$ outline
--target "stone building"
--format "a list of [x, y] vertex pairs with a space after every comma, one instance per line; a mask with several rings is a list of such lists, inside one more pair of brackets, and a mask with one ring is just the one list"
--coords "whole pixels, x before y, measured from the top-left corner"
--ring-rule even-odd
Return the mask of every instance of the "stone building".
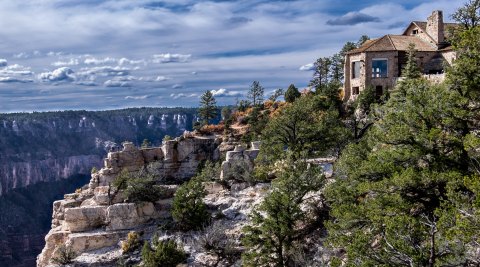
[[368, 86], [373, 86], [378, 97], [386, 91], [393, 88], [398, 80], [402, 77], [402, 71], [407, 61], [407, 52], [410, 44], [414, 44], [417, 51], [416, 56], [418, 65], [426, 78], [436, 82], [444, 81], [444, 62], [451, 65], [455, 57], [455, 53], [448, 41], [449, 33], [449, 28], [455, 27], [455, 23], [443, 23], [443, 11], [435, 11], [428, 17], [427, 22], [415, 21], [411, 22], [401, 35], [386, 35], [380, 38], [370, 40], [366, 42], [360, 47], [347, 53], [345, 60], [345, 77], [344, 90], [345, 88], [344, 101], [350, 101], [355, 100], [358, 95]]

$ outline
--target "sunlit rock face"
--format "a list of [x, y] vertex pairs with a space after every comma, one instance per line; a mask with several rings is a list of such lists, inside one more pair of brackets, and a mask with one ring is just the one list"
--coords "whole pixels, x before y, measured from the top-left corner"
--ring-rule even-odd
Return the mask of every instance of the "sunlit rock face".
[[[125, 238], [129, 230], [147, 227], [148, 222], [171, 217], [170, 209], [174, 193], [179, 184], [195, 175], [197, 169], [200, 163], [209, 160], [216, 160], [220, 158], [219, 146], [222, 140], [216, 137], [188, 137], [182, 136], [166, 142], [160, 147], [142, 148], [140, 149], [131, 142], [124, 142], [122, 150], [110, 152], [104, 161], [104, 166], [99, 171], [92, 174], [90, 182], [78, 192], [65, 195], [63, 200], [55, 201], [53, 205], [52, 228], [45, 238], [46, 244], [37, 260], [37, 266], [42, 267], [51, 265], [51, 258], [58, 254], [59, 246], [65, 243], [74, 250], [76, 255], [107, 248], [117, 245], [119, 241]], [[158, 172], [174, 185], [162, 185], [162, 195], [157, 202], [126, 203], [120, 194], [110, 199], [110, 186], [113, 181], [122, 171], [134, 172], [150, 164], [156, 164]]]
[[[90, 112], [77, 111], [34, 113], [0, 114], [0, 207], [3, 213], [0, 217], [0, 266], [32, 266], [35, 258], [44, 246], [44, 237], [50, 228], [51, 203], [67, 192], [72, 192], [86, 182], [82, 180], [76, 181], [78, 174], [83, 177], [90, 176], [92, 167], [100, 168], [107, 153], [121, 150], [123, 141], [130, 141], [138, 147], [147, 138], [154, 146], [160, 146], [164, 135], [177, 136], [183, 133], [185, 129], [190, 130], [192, 125], [183, 121], [191, 122], [195, 119], [196, 109], [141, 108], [111, 111]], [[28, 202], [18, 202], [18, 194], [35, 200], [39, 205], [34, 207]], [[49, 192], [47, 197], [45, 191]]]

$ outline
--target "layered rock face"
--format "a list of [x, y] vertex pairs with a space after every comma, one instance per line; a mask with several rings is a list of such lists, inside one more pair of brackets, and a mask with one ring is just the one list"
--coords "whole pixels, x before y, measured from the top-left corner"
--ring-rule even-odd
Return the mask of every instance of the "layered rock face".
[[[52, 228], [46, 237], [46, 245], [37, 260], [37, 266], [43, 267], [51, 264], [51, 259], [57, 255], [61, 245], [64, 244], [73, 249], [80, 259], [90, 252], [112, 247], [112, 250], [118, 249], [118, 243], [133, 229], [142, 229], [148, 233], [149, 222], [170, 217], [170, 207], [177, 185], [162, 185], [162, 196], [157, 202], [133, 203], [125, 203], [120, 193], [112, 197], [110, 183], [124, 170], [131, 172], [137, 171], [145, 166], [152, 163], [158, 164], [165, 177], [178, 183], [194, 176], [200, 162], [207, 160], [218, 160], [219, 154], [218, 147], [221, 140], [214, 137], [182, 137], [174, 140], [165, 142], [162, 147], [139, 149], [132, 143], [126, 141], [122, 151], [116, 152], [110, 152], [104, 162], [104, 168], [92, 175], [90, 182], [81, 192], [65, 195], [65, 199], [54, 202], [53, 207]], [[97, 262], [98, 266], [116, 265], [111, 262]]]
[[[64, 193], [73, 191], [85, 183], [84, 177], [90, 174], [92, 167], [102, 167], [103, 159], [109, 151], [116, 151], [122, 142], [128, 140], [139, 146], [146, 138], [154, 145], [161, 145], [164, 135], [177, 136], [190, 129], [193, 122], [197, 120], [196, 109], [184, 108], [169, 109], [165, 108], [140, 108], [109, 111], [76, 111], [32, 113], [0, 114], [0, 213], [0, 266], [13, 266], [17, 267], [32, 266], [32, 260], [40, 251], [44, 244], [43, 237], [49, 229], [49, 221], [51, 210], [51, 202], [62, 197]], [[34, 206], [26, 200], [34, 200], [39, 204]], [[79, 176], [83, 177], [76, 181]]]

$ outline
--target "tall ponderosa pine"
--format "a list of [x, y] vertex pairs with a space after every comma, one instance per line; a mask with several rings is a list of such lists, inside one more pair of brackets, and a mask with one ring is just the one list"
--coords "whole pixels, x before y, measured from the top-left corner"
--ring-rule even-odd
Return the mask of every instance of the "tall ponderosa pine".
[[218, 110], [216, 105], [216, 101], [211, 91], [207, 90], [202, 94], [200, 102], [199, 115], [203, 123], [203, 124], [207, 124], [213, 119], [217, 116], [217, 114]]
[[[389, 101], [378, 112], [378, 119], [369, 134], [358, 143], [348, 146], [335, 166], [337, 181], [327, 188], [326, 194], [332, 208], [331, 213], [332, 219], [328, 224], [329, 238], [331, 245], [345, 248], [347, 255], [347, 266], [475, 266], [480, 262], [473, 252], [479, 243], [480, 215], [480, 174], [478, 170], [480, 139], [475, 129], [479, 126], [478, 115], [478, 99], [475, 93], [475, 84], [469, 83], [479, 75], [480, 69], [470, 64], [479, 64], [462, 55], [475, 55], [479, 50], [471, 36], [475, 29], [470, 29], [457, 37], [458, 57], [452, 70], [448, 73], [449, 81], [446, 85], [435, 86], [414, 75], [398, 85], [402, 90], [396, 90]], [[472, 45], [466, 54], [461, 51], [465, 44]]]
[[261, 84], [257, 81], [254, 81], [250, 87], [249, 92], [248, 90], [247, 97], [251, 100], [251, 104], [254, 106], [258, 106], [262, 104], [264, 97], [264, 87], [260, 85]]
[[328, 57], [323, 57], [325, 58], [318, 58], [314, 64], [314, 72], [312, 80], [311, 80], [309, 85], [314, 88], [318, 91], [325, 87], [329, 83], [331, 82], [333, 75], [331, 71], [332, 65], [332, 59]]

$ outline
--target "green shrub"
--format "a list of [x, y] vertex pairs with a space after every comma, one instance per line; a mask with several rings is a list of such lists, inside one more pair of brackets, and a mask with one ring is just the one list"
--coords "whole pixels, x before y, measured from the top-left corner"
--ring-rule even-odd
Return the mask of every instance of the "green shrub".
[[165, 135], [163, 138], [163, 140], [164, 142], [172, 140], [172, 137], [168, 135]]
[[141, 148], [147, 148], [152, 146], [152, 144], [148, 139], [144, 139], [141, 145]]
[[156, 176], [144, 169], [137, 172], [130, 173], [126, 171], [122, 171], [115, 179], [113, 182], [113, 186], [118, 190], [116, 191], [122, 190], [125, 197], [128, 202], [154, 202], [158, 200], [161, 196], [162, 192], [159, 187], [155, 186], [156, 182]]
[[215, 163], [207, 160], [203, 166], [200, 166], [198, 173], [196, 177], [202, 181], [205, 182], [207, 181], [218, 180], [220, 177], [221, 168], [220, 163]]
[[57, 253], [57, 256], [53, 257], [52, 260], [53, 263], [63, 266], [64, 265], [72, 263], [74, 258], [76, 257], [76, 253], [74, 252], [72, 248], [68, 247], [65, 245], [61, 245]]
[[142, 250], [142, 254], [143, 266], [148, 267], [156, 267], [160, 266], [165, 267], [174, 267], [183, 262], [187, 259], [187, 256], [183, 249], [179, 248], [176, 243], [172, 240], [164, 241], [158, 241], [158, 239], [155, 235], [152, 242], [152, 246], [147, 242], [145, 242]]
[[91, 174], [94, 174], [98, 172], [98, 169], [95, 167], [94, 166], [91, 170]]
[[172, 207], [172, 216], [180, 230], [198, 230], [203, 228], [209, 221], [210, 217], [203, 199], [206, 193], [202, 183], [199, 179], [195, 178], [179, 187], [174, 197]]
[[141, 243], [140, 236], [137, 232], [133, 231], [132, 231], [128, 233], [127, 238], [126, 240], [121, 243], [121, 246], [123, 254], [125, 254], [133, 251], [141, 246]]

